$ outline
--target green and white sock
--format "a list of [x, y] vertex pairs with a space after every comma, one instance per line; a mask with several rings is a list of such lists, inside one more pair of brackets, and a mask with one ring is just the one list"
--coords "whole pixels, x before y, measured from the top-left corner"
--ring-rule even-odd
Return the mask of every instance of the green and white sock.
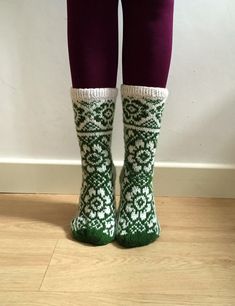
[[76, 215], [72, 220], [70, 224], [73, 237], [77, 240], [90, 243], [97, 245], [104, 245], [115, 239], [115, 211], [116, 207], [115, 198], [115, 185], [116, 173], [112, 158], [111, 151], [112, 132], [116, 98], [118, 93], [118, 88], [71, 88], [71, 94], [77, 133], [80, 149], [82, 161], [82, 184], [80, 192], [80, 196]]
[[118, 210], [117, 217], [116, 240], [122, 245], [126, 247], [136, 247], [149, 244], [155, 240], [160, 236], [160, 224], [158, 220], [153, 191], [154, 162], [161, 122], [162, 115], [166, 99], [168, 96], [168, 88], [163, 88], [121, 84], [121, 89], [123, 116], [124, 132], [125, 154], [124, 164], [119, 177], [121, 192], [120, 204]]

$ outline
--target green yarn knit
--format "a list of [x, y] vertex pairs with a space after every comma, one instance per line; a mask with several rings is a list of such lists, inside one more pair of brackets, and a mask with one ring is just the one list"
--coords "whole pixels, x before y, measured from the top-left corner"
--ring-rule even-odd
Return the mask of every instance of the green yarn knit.
[[118, 209], [117, 218], [116, 239], [118, 243], [126, 247], [136, 247], [146, 245], [156, 240], [160, 235], [160, 224], [158, 220], [153, 190], [154, 160], [161, 123], [161, 119], [166, 99], [168, 95], [168, 88], [152, 87], [122, 84], [121, 88], [123, 115], [125, 151], [124, 164], [119, 177], [121, 192], [120, 204]]
[[71, 94], [77, 133], [80, 149], [82, 161], [82, 183], [76, 217], [72, 219], [70, 223], [72, 235], [76, 240], [89, 243], [96, 245], [104, 245], [115, 239], [115, 211], [116, 207], [115, 198], [115, 184], [116, 174], [114, 165], [112, 159], [111, 150], [112, 132], [116, 98], [118, 93], [118, 88], [71, 88]]

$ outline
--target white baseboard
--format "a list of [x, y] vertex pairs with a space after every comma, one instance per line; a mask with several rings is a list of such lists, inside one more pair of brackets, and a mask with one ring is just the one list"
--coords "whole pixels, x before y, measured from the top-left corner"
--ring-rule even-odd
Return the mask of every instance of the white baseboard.
[[[81, 183], [81, 165], [80, 161], [72, 160], [61, 160], [17, 159], [0, 159], [0, 192], [5, 193], [45, 193], [68, 194], [79, 194]], [[199, 197], [235, 198], [235, 165], [208, 164], [194, 163], [189, 163], [155, 162], [154, 179], [154, 190], [155, 196]], [[119, 195], [120, 191], [118, 180], [122, 165], [122, 162], [116, 161], [115, 164], [117, 170], [116, 189], [116, 194]]]

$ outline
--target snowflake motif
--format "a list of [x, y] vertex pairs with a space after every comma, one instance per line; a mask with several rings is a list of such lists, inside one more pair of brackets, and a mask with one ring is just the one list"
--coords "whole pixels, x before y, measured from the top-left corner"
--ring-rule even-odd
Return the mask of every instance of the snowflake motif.
[[126, 193], [125, 197], [126, 201], [126, 205], [125, 209], [128, 214], [131, 218], [134, 221], [138, 219], [142, 220], [142, 221], [146, 219], [147, 215], [151, 210], [153, 200], [153, 196], [151, 190], [146, 186], [142, 188], [141, 187], [133, 186], [131, 191]]
[[127, 159], [130, 164], [130, 165], [135, 172], [139, 172], [141, 171], [147, 174], [148, 174], [152, 171], [153, 167], [155, 151], [155, 145], [153, 141], [145, 141], [145, 142], [141, 139], [137, 139], [134, 144], [135, 145], [129, 145], [128, 148], [128, 152]]
[[106, 120], [110, 120], [111, 121], [110, 124], [113, 120], [114, 104], [115, 103], [110, 103], [113, 101], [110, 101], [103, 110], [102, 113], [102, 117], [106, 118]]
[[113, 100], [111, 99], [112, 100], [102, 101], [103, 100], [97, 101], [80, 101], [79, 103], [75, 102], [73, 103], [74, 115], [77, 128], [78, 131], [84, 130], [84, 128], [85, 128], [89, 130], [89, 127], [91, 123], [94, 128], [95, 125], [99, 129], [101, 128], [105, 130], [111, 129], [113, 124], [113, 116], [115, 108], [115, 104]]
[[95, 114], [93, 118], [93, 119], [101, 124], [106, 127], [106, 129], [113, 125], [113, 115], [115, 107], [115, 105], [112, 100], [109, 100], [104, 103], [102, 103], [99, 105], [100, 104], [96, 102], [94, 105], [95, 105], [95, 109], [92, 110], [92, 114]]
[[124, 98], [123, 101], [124, 120], [127, 122], [143, 120], [142, 119], [148, 116], [148, 112], [149, 108], [147, 104], [142, 102], [140, 99]]
[[75, 120], [76, 125], [78, 128], [80, 124], [84, 122], [86, 118], [85, 117], [85, 111], [83, 107], [81, 107], [74, 103], [73, 107]]
[[103, 173], [107, 171], [107, 167], [111, 165], [111, 161], [109, 157], [109, 152], [98, 144], [94, 144], [90, 147], [86, 144], [82, 144], [81, 147], [81, 154], [83, 165], [87, 170], [90, 173], [97, 171], [101, 173]]
[[152, 191], [148, 186], [142, 187], [137, 186], [133, 186], [131, 191], [127, 192], [123, 199], [125, 203], [120, 212], [117, 228], [117, 232], [122, 236], [128, 235], [129, 230], [133, 234], [137, 232], [156, 233], [158, 232], [158, 225], [155, 208], [155, 205]]
[[88, 194], [84, 197], [84, 202], [86, 203], [84, 207], [84, 212], [88, 217], [92, 219], [97, 218], [101, 220], [107, 217], [107, 215], [110, 215], [111, 211], [111, 199], [110, 195], [106, 195], [104, 189], [102, 188], [96, 189], [92, 187], [88, 190]]

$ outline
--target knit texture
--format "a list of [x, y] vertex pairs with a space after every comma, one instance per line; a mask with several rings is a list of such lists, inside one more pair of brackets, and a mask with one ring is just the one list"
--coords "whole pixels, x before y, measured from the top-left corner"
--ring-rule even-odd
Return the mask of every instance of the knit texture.
[[112, 160], [111, 149], [112, 133], [116, 99], [118, 92], [118, 88], [71, 88], [71, 95], [77, 134], [80, 148], [82, 163], [82, 182], [76, 216], [71, 221], [71, 231], [73, 236], [76, 240], [91, 243], [95, 245], [103, 245], [112, 241], [115, 237], [115, 211], [116, 207], [115, 198], [115, 187], [116, 171]]
[[116, 240], [122, 245], [126, 247], [136, 247], [146, 245], [157, 239], [160, 235], [160, 224], [158, 220], [156, 207], [153, 192], [154, 161], [161, 124], [162, 116], [166, 99], [168, 95], [168, 89], [165, 88], [129, 85], [122, 84], [121, 89], [123, 116], [124, 132], [125, 154], [124, 164], [119, 178], [121, 191], [121, 196], [117, 216]]

